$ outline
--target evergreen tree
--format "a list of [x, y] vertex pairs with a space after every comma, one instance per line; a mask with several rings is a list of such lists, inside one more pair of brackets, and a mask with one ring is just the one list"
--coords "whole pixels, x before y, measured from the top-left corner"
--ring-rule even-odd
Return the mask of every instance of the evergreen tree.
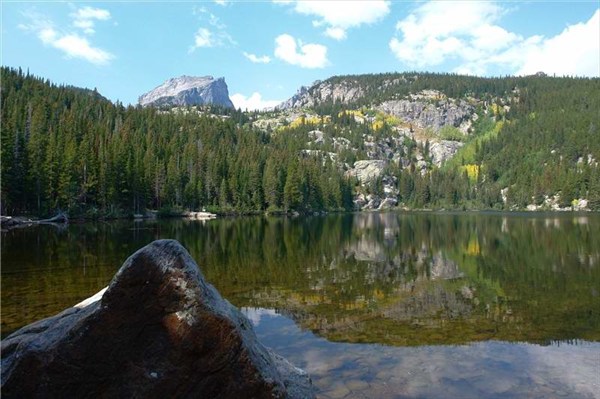
[[288, 168], [288, 172], [286, 178], [284, 189], [284, 207], [286, 211], [291, 210], [298, 210], [300, 207], [303, 201], [301, 186], [301, 182], [298, 169], [298, 166], [296, 162], [292, 162]]

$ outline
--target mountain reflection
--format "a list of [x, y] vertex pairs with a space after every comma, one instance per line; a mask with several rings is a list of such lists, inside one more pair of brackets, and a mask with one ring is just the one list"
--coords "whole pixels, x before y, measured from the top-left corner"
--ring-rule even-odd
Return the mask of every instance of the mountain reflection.
[[[136, 223], [125, 222], [73, 225], [64, 233], [43, 227], [7, 232], [2, 242], [3, 264], [2, 273], [3, 333], [28, 322], [19, 307], [28, 306], [29, 317], [50, 315], [93, 293], [107, 284], [124, 259], [136, 249], [157, 238], [175, 238], [182, 242], [197, 261], [206, 277], [237, 307], [273, 309], [292, 318], [301, 327], [334, 341], [382, 343], [392, 345], [456, 344], [491, 339], [542, 343], [556, 340], [579, 339], [600, 341], [600, 240], [600, 216], [492, 214], [362, 213], [303, 218], [253, 218], [219, 219], [205, 224], [183, 220]], [[64, 296], [51, 290], [60, 286]]]

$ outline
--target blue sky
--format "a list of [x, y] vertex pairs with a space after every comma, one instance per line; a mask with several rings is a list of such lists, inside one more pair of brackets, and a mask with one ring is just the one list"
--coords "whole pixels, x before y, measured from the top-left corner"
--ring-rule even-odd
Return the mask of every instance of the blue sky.
[[135, 105], [139, 96], [172, 77], [183, 75], [225, 77], [233, 102], [243, 108], [261, 108], [289, 98], [299, 87], [334, 75], [402, 71], [454, 72], [485, 76], [530, 74], [539, 71], [557, 75], [600, 76], [600, 12], [598, 0], [576, 2], [408, 1], [293, 1], [115, 2], [14, 2], [3, 0], [2, 5], [2, 65], [22, 68], [54, 82], [96, 89], [111, 100]]

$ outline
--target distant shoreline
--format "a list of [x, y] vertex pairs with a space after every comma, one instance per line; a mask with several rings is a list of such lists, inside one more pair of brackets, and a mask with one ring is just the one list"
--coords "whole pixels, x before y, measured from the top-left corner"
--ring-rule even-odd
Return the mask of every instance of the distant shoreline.
[[[92, 218], [80, 216], [76, 216], [70, 219], [68, 223], [77, 224], [98, 221], [107, 221], [128, 220], [139, 221], [177, 219], [188, 219], [194, 221], [203, 221], [221, 218], [255, 217], [254, 216], [303, 218], [335, 214], [361, 214], [416, 213], [453, 215], [473, 214], [525, 216], [562, 215], [579, 215], [600, 214], [600, 211], [590, 210], [534, 210], [520, 209], [508, 210], [486, 209], [437, 209], [417, 208], [413, 209], [401, 208], [382, 210], [329, 211], [303, 212], [263, 212], [259, 211], [211, 213], [214, 217], [200, 218], [191, 217], [187, 214], [171, 214], [139, 217], [139, 215], [109, 216]], [[41, 217], [29, 215], [11, 216], [1, 215], [0, 225], [3, 231], [45, 224], [59, 224], [46, 222]], [[6, 220], [17, 220], [15, 224], [8, 224]]]

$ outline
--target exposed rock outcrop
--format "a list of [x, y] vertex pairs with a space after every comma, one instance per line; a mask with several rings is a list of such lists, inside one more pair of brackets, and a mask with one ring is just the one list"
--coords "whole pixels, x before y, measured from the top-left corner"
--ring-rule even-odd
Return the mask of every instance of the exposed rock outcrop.
[[346, 104], [356, 101], [364, 96], [364, 89], [358, 85], [353, 81], [347, 81], [343, 80], [338, 82], [322, 81], [316, 81], [309, 87], [302, 86], [294, 96], [280, 104], [275, 108], [281, 110], [285, 109], [296, 108], [313, 107], [327, 101], [331, 101]]
[[447, 160], [453, 157], [464, 144], [461, 142], [445, 140], [440, 141], [431, 143], [429, 150], [432, 158], [432, 162], [435, 166], [439, 167]]
[[392, 197], [387, 197], [389, 198], [385, 198], [380, 204], [378, 208], [380, 210], [387, 210], [396, 207], [398, 203], [397, 199]]
[[[382, 210], [407, 205], [400, 196], [397, 178], [385, 172], [388, 164], [393, 169], [414, 171], [424, 176], [454, 157], [468, 139], [474, 128], [474, 124], [481, 116], [497, 111], [490, 101], [479, 99], [467, 93], [455, 99], [438, 89], [423, 89], [423, 85], [415, 85], [420, 76], [388, 74], [366, 78], [362, 76], [343, 76], [315, 82], [309, 87], [302, 87], [294, 96], [277, 107], [278, 112], [269, 116], [271, 121], [296, 126], [308, 120], [320, 128], [308, 132], [307, 150], [302, 150], [302, 154], [314, 155], [320, 150], [325, 159], [325, 151], [332, 147], [334, 152], [326, 155], [349, 177], [355, 177], [359, 183], [354, 193], [354, 210]], [[322, 105], [334, 105], [342, 111], [329, 115], [309, 114]], [[345, 118], [343, 128], [336, 129], [335, 134], [320, 127], [335, 124], [335, 118]], [[500, 103], [511, 102], [500, 97]]]
[[105, 291], [55, 316], [26, 326], [2, 341], [1, 386], [3, 397], [51, 398], [76, 397], [135, 397], [158, 398], [168, 397], [255, 398], [289, 397], [296, 398], [314, 397], [310, 381], [307, 375], [259, 343], [247, 318], [220, 296], [214, 287], [206, 282], [193, 259], [177, 241], [160, 239], [139, 250], [125, 262]]
[[387, 101], [382, 103], [375, 108], [381, 111], [396, 116], [407, 122], [413, 123], [420, 128], [430, 128], [437, 132], [442, 126], [451, 126], [458, 127], [465, 122], [470, 120], [475, 113], [475, 108], [470, 104], [464, 100], [457, 100], [445, 98], [431, 102], [433, 100], [420, 100], [420, 97], [406, 99]]
[[[430, 128], [437, 131], [444, 126], [453, 126], [458, 128], [466, 134], [471, 125], [472, 119], [476, 118], [475, 111], [475, 105], [469, 99], [453, 99], [436, 90], [423, 90], [408, 95], [403, 98], [394, 98], [378, 103], [374, 103], [374, 108], [387, 114], [393, 115], [420, 128]], [[355, 103], [370, 93], [379, 93], [395, 86], [400, 86], [408, 84], [408, 80], [404, 77], [397, 79], [383, 80], [378, 87], [371, 87], [352, 77], [347, 77], [314, 82], [310, 87], [301, 87], [296, 94], [276, 107], [277, 110], [285, 110], [314, 107], [326, 103], [334, 103], [346, 105]]]
[[367, 203], [363, 206], [362, 210], [373, 210], [378, 209], [381, 203], [381, 198], [376, 195], [370, 194], [365, 198], [367, 199]]
[[313, 140], [311, 143], [318, 144], [322, 144], [324, 141], [324, 134], [322, 131], [318, 130], [313, 130], [308, 132], [308, 136]]
[[166, 81], [161, 85], [139, 97], [139, 104], [143, 106], [181, 106], [204, 105], [211, 104], [231, 108], [235, 107], [229, 97], [227, 84], [225, 82], [224, 78], [215, 79], [211, 76], [200, 77], [182, 76], [177, 78], [173, 78]]
[[361, 184], [367, 184], [371, 182], [379, 177], [383, 171], [386, 165], [386, 161], [382, 160], [362, 160], [354, 163], [354, 168], [348, 171], [349, 175], [353, 176], [357, 178]]

